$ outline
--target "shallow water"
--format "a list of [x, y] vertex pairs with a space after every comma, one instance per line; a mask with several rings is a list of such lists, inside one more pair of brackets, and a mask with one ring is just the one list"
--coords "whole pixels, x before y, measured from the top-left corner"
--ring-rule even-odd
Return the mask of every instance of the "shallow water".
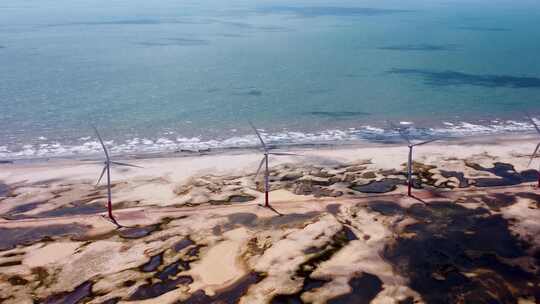
[[524, 122], [522, 110], [540, 114], [540, 30], [536, 25], [540, 15], [540, 4], [536, 1], [465, 2], [460, 0], [412, 1], [319, 1], [309, 0], [227, 1], [208, 0], [195, 3], [166, 0], [150, 4], [144, 0], [76, 1], [58, 0], [30, 1], [4, 0], [0, 6], [0, 104], [0, 159], [93, 154], [100, 150], [89, 125], [98, 125], [107, 141], [114, 141], [114, 153], [167, 151], [255, 145], [256, 141], [247, 123], [249, 118], [267, 131], [270, 142], [278, 144], [345, 141], [360, 139], [384, 140], [397, 135], [388, 133], [385, 119], [415, 123], [417, 137], [432, 134], [461, 135], [533, 129]]

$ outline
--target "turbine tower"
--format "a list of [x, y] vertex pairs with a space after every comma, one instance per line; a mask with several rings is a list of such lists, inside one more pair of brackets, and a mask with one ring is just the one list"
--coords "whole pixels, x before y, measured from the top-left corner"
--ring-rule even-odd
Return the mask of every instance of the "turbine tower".
[[412, 187], [413, 181], [412, 183], [413, 169], [413, 153], [414, 147], [423, 145], [439, 140], [437, 139], [433, 139], [421, 142], [415, 143], [412, 142], [409, 137], [403, 129], [390, 122], [390, 125], [396, 130], [397, 130], [401, 138], [407, 142], [409, 150], [408, 156], [407, 169], [407, 185], [408, 189], [407, 193], [409, 197], [412, 197]]
[[269, 182], [269, 155], [284, 156], [297, 156], [297, 154], [280, 152], [270, 152], [268, 147], [264, 141], [261, 135], [255, 126], [250, 122], [249, 123], [257, 136], [261, 144], [263, 151], [263, 157], [258, 168], [255, 176], [255, 180], [256, 180], [264, 164], [265, 169], [264, 174], [264, 180], [265, 202], [264, 207], [270, 208], [269, 197], [269, 191], [270, 187]]
[[[540, 143], [538, 143], [536, 147], [531, 156], [528, 166], [529, 168], [532, 163], [534, 159], [537, 155], [540, 148]], [[540, 134], [540, 128], [532, 118], [528, 114], [527, 116], [528, 118], [533, 125], [536, 131]], [[540, 170], [538, 173], [538, 186], [540, 189]]]
[[119, 227], [122, 227], [117, 221], [113, 215], [112, 210], [112, 201], [111, 180], [111, 176], [110, 171], [111, 165], [125, 166], [132, 167], [142, 168], [142, 167], [125, 163], [117, 162], [111, 160], [108, 150], [105, 144], [96, 127], [93, 127], [96, 134], [103, 149], [105, 156], [104, 166], [102, 171], [96, 184], [96, 187], [100, 182], [106, 172], [107, 174], [107, 180], [108, 202], [107, 206], [108, 210], [108, 215], [110, 219], [113, 223]]

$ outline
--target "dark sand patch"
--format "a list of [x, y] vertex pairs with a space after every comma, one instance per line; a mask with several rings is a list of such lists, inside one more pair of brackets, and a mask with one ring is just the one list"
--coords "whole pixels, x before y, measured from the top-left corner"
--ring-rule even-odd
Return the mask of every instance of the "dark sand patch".
[[269, 218], [264, 218], [259, 220], [257, 227], [266, 228], [276, 228], [286, 226], [294, 226], [315, 218], [319, 216], [322, 213], [315, 211], [304, 213], [305, 214], [297, 213], [285, 214], [280, 216], [276, 216]]
[[506, 263], [503, 259], [512, 259], [526, 257], [527, 244], [513, 236], [508, 228], [508, 222], [501, 215], [492, 215], [484, 208], [468, 209], [452, 202], [444, 201], [427, 204], [416, 204], [404, 210], [404, 214], [411, 216], [419, 221], [404, 228], [405, 237], [398, 236], [394, 244], [385, 247], [384, 257], [394, 265], [395, 269], [410, 280], [410, 287], [420, 293], [423, 299], [430, 303], [517, 303], [517, 298], [531, 298], [540, 301], [540, 277], [535, 274], [527, 272], [520, 268]]
[[67, 206], [49, 211], [43, 212], [33, 216], [28, 216], [31, 218], [42, 218], [53, 217], [72, 216], [79, 215], [98, 214], [107, 210], [104, 204], [98, 203], [86, 204], [83, 202], [74, 202]]
[[387, 193], [396, 190], [398, 185], [406, 184], [404, 180], [392, 178], [387, 178], [380, 181], [374, 181], [369, 183], [365, 185], [354, 185], [350, 186], [350, 189], [360, 192], [365, 193]]
[[175, 289], [180, 285], [187, 285], [192, 283], [193, 279], [189, 276], [179, 276], [178, 278], [174, 279], [167, 280], [153, 284], [146, 284], [139, 286], [137, 290], [130, 296], [129, 300], [133, 301], [144, 300], [154, 298], [166, 293]]
[[385, 216], [392, 216], [394, 215], [403, 213], [403, 211], [402, 207], [397, 204], [393, 202], [387, 201], [374, 201], [368, 203], [367, 208], [372, 211], [379, 213]]
[[227, 216], [229, 220], [230, 224], [236, 225], [240, 225], [244, 226], [251, 227], [255, 226], [258, 218], [256, 214], [250, 213], [234, 213], [236, 214], [231, 214]]
[[259, 282], [265, 277], [264, 275], [256, 272], [252, 272], [241, 278], [232, 285], [226, 288], [219, 291], [216, 295], [212, 296], [207, 295], [201, 290], [196, 291], [191, 297], [180, 303], [189, 304], [216, 303], [238, 303], [241, 297], [246, 293], [250, 286]]
[[232, 195], [227, 198], [228, 199], [222, 200], [210, 200], [208, 203], [212, 205], [221, 205], [237, 203], [243, 203], [255, 200], [257, 198], [256, 197], [249, 195], [242, 194], [238, 194], [236, 195]]
[[44, 202], [34, 202], [26, 204], [20, 205], [12, 209], [2, 217], [8, 220], [16, 220], [20, 219], [29, 218], [29, 216], [22, 215], [21, 213], [24, 213], [34, 209], [39, 205], [43, 203]]
[[75, 288], [72, 292], [68, 292], [54, 295], [44, 300], [42, 303], [47, 304], [74, 304], [81, 303], [86, 298], [92, 295], [92, 282], [87, 281]]
[[382, 281], [378, 277], [368, 273], [364, 273], [358, 277], [352, 278], [348, 283], [352, 289], [350, 293], [331, 299], [326, 303], [330, 304], [345, 304], [349, 303], [362, 304], [369, 304], [377, 295], [382, 289]]
[[20, 277], [20, 276], [14, 275], [16, 276], [9, 277], [8, 280], [9, 283], [14, 286], [26, 285], [28, 282], [27, 280]]
[[4, 197], [8, 196], [11, 190], [9, 186], [8, 185], [1, 182], [0, 183], [0, 197]]
[[[465, 188], [469, 186], [469, 181], [465, 178], [464, 173], [451, 171], [440, 170], [441, 175], [445, 178], [455, 178], [459, 180], [459, 184], [458, 187], [461, 188]], [[446, 189], [447, 188], [454, 188], [450, 186], [449, 186], [447, 181], [445, 184]]]
[[339, 204], [331, 204], [327, 206], [326, 207], [326, 211], [330, 213], [330, 214], [337, 215], [339, 213], [341, 205]]
[[19, 245], [29, 245], [45, 238], [70, 236], [77, 237], [82, 237], [88, 229], [89, 227], [78, 224], [68, 224], [64, 225], [53, 225], [37, 227], [23, 228], [0, 228], [0, 251], [11, 249]]
[[487, 168], [475, 163], [467, 163], [465, 165], [478, 171], [482, 171], [491, 173], [501, 178], [481, 178], [473, 179], [476, 186], [481, 187], [485, 187], [508, 186], [517, 185], [526, 182], [532, 182], [537, 180], [537, 175], [534, 170], [528, 170], [521, 173], [516, 171], [513, 165], [504, 163], [496, 162], [492, 168]]
[[161, 264], [163, 260], [163, 253], [161, 253], [154, 256], [152, 256], [148, 262], [140, 267], [141, 271], [146, 272], [153, 272], [157, 270], [157, 269]]
[[280, 294], [273, 297], [271, 301], [272, 304], [297, 303], [304, 303], [301, 299], [302, 293], [321, 287], [329, 281], [325, 280], [317, 279], [311, 277], [311, 275], [317, 268], [320, 264], [331, 259], [334, 255], [351, 241], [357, 239], [356, 235], [347, 227], [345, 227], [333, 236], [329, 244], [322, 248], [311, 247], [304, 253], [312, 255], [307, 261], [301, 264], [295, 274], [298, 279], [303, 279], [303, 284], [301, 290], [293, 294]]
[[[155, 284], [149, 278], [148, 283], [139, 286], [133, 294], [132, 293], [128, 300], [144, 300], [154, 298], [178, 288], [179, 285], [190, 285], [193, 281], [192, 276], [177, 276], [180, 272], [185, 271], [190, 269], [190, 261], [181, 259], [166, 266], [160, 271], [155, 273], [153, 277], [159, 280]], [[147, 270], [151, 271], [156, 270], [159, 266], [155, 260], [152, 269], [152, 270], [148, 266]], [[159, 259], [159, 265], [162, 261], [161, 257]]]
[[185, 238], [173, 245], [173, 249], [175, 252], [179, 252], [185, 248], [186, 248], [192, 245], [195, 245], [196, 243], [192, 241], [192, 240], [188, 238]]
[[119, 236], [126, 239], [136, 239], [145, 237], [158, 230], [160, 226], [161, 225], [151, 225], [149, 226], [140, 227], [122, 228], [119, 232]]

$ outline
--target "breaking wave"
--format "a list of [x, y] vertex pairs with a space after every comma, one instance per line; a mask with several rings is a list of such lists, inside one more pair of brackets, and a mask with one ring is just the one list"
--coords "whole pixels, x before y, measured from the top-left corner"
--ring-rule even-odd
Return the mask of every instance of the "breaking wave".
[[[124, 141], [106, 141], [112, 153], [117, 154], [134, 154], [179, 152], [188, 151], [198, 152], [213, 149], [250, 148], [258, 146], [258, 139], [253, 135], [236, 136], [220, 140], [195, 137], [188, 138], [169, 133], [170, 134], [155, 139], [145, 138], [134, 138]], [[366, 125], [358, 128], [351, 128], [344, 130], [328, 130], [317, 132], [300, 132], [288, 131], [264, 134], [268, 144], [278, 146], [329, 144], [337, 144], [355, 142], [365, 140], [377, 142], [394, 141], [400, 135], [394, 130]], [[520, 132], [529, 132], [535, 129], [531, 123], [508, 120], [504, 121], [494, 120], [487, 124], [479, 124], [467, 122], [453, 123], [445, 121], [441, 127], [423, 128], [415, 127], [414, 123], [405, 121], [400, 123], [413, 139], [423, 139], [432, 137], [443, 138], [461, 137], [492, 134], [502, 134]], [[46, 137], [39, 137], [39, 143], [24, 145], [17, 149], [10, 150], [7, 146], [0, 146], [0, 160], [60, 157], [82, 157], [94, 155], [101, 153], [101, 147], [98, 141], [90, 137], [83, 137], [79, 139], [80, 144], [63, 144], [59, 142], [47, 142]]]

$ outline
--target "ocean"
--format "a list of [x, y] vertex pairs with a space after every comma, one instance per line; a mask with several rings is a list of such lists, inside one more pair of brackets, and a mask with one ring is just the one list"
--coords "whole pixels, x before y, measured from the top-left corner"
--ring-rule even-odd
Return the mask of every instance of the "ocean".
[[255, 146], [257, 141], [247, 121], [253, 121], [271, 144], [280, 145], [384, 140], [395, 135], [386, 121], [392, 121], [411, 128], [411, 135], [419, 137], [442, 136], [458, 137], [472, 135], [532, 131], [532, 126], [525, 118], [525, 112], [540, 118], [540, 1], [455, 1], [451, 0], [373, 1], [281, 1], [63, 0], [3, 0], [0, 4], [0, 159], [86, 156], [101, 152], [91, 125], [98, 128], [114, 153], [141, 153]]

